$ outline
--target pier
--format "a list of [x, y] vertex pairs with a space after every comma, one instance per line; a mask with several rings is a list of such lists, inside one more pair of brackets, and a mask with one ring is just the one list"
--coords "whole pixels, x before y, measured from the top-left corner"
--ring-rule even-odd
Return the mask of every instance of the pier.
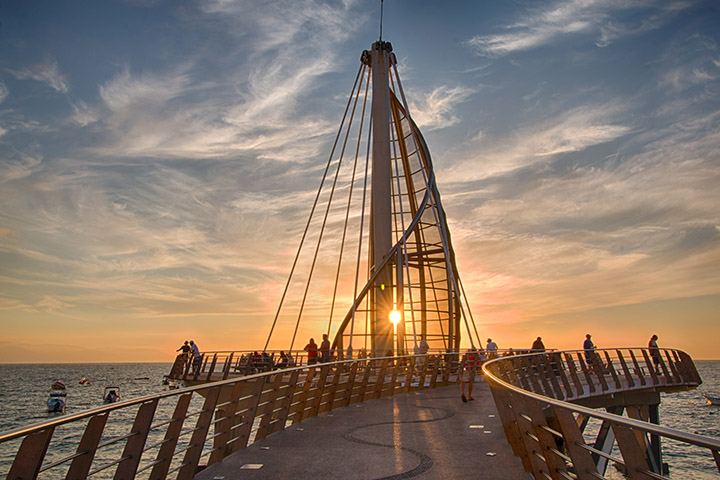
[[[16, 480], [43, 478], [84, 478], [209, 480], [243, 478], [406, 478], [581, 479], [603, 479], [610, 464], [624, 470], [630, 479], [667, 479], [661, 439], [669, 438], [700, 449], [720, 469], [720, 441], [661, 427], [658, 412], [661, 394], [697, 388], [702, 382], [689, 355], [676, 349], [617, 348], [592, 351], [542, 351], [487, 360], [460, 277], [429, 151], [410, 114], [390, 42], [378, 41], [361, 54], [361, 64], [307, 224], [283, 292], [258, 362], [246, 351], [194, 352], [177, 358], [168, 376], [185, 387], [157, 395], [124, 401], [0, 434], [0, 446], [5, 457], [13, 459], [5, 478]], [[298, 346], [298, 340], [323, 325], [320, 363]], [[281, 343], [290, 360], [279, 366], [261, 358]], [[465, 379], [475, 385], [473, 401], [461, 402], [459, 383]], [[586, 428], [591, 420], [601, 424], [593, 436]], [[344, 204], [336, 204], [338, 190], [348, 193]], [[345, 244], [350, 231], [356, 242]], [[339, 251], [324, 249], [327, 241]]]

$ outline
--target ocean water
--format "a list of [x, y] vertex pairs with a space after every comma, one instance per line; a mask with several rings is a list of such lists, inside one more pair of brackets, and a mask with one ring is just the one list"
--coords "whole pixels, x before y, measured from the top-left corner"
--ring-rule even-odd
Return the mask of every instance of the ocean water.
[[[140, 397], [163, 392], [167, 387], [162, 384], [162, 377], [170, 372], [171, 363], [127, 363], [123, 364], [0, 364], [0, 433], [38, 423], [64, 415], [77, 413], [103, 405], [103, 394], [105, 386], [118, 386], [123, 400]], [[660, 410], [661, 425], [720, 439], [720, 407], [708, 405], [701, 393], [720, 396], [720, 361], [696, 361], [696, 365], [704, 383], [696, 390], [663, 395]], [[710, 452], [665, 439], [663, 443], [664, 461], [670, 464], [670, 477], [674, 479], [718, 479], [718, 472]], [[65, 414], [48, 413], [46, 404], [50, 387], [57, 379], [67, 385], [67, 405]], [[106, 429], [107, 436], [126, 433], [134, 415], [133, 410], [115, 415], [115, 423], [108, 422]], [[6, 476], [18, 445], [0, 445], [0, 478]], [[68, 430], [56, 432], [53, 442], [63, 443], [79, 437], [81, 432]], [[174, 407], [174, 401], [159, 405], [157, 415], [169, 415]], [[607, 477], [621, 479], [625, 477], [609, 466]], [[86, 377], [92, 382], [88, 385], [79, 385], [81, 377]], [[49, 452], [64, 450], [51, 444]]]

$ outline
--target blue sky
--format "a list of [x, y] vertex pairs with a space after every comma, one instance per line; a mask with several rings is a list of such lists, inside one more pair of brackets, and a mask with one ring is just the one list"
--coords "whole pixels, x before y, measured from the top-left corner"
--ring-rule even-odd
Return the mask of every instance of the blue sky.
[[[379, 1], [225, 1], [4, 2], [0, 7], [0, 225], [0, 361], [165, 361], [186, 338], [194, 338], [202, 349], [256, 348], [264, 342], [364, 49], [379, 36]], [[639, 346], [657, 332], [660, 345], [684, 349], [697, 358], [716, 358], [720, 326], [720, 6], [714, 1], [649, 1], [445, 2], [386, 0], [382, 39], [392, 42], [412, 115], [423, 131], [432, 155], [463, 278], [481, 337], [492, 336], [503, 347], [526, 348], [540, 334], [548, 347], [579, 348], [587, 331], [599, 346]]]

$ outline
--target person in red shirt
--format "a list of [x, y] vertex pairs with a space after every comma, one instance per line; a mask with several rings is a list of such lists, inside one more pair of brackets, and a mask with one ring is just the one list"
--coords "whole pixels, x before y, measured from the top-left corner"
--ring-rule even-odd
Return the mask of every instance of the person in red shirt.
[[310, 338], [309, 343], [303, 349], [308, 352], [308, 364], [315, 364], [317, 361], [318, 345], [315, 343], [314, 338]]
[[[462, 370], [460, 374], [461, 396], [462, 401], [466, 402], [469, 400], [475, 400], [472, 396], [474, 379], [477, 368], [480, 364], [477, 351], [473, 346], [465, 355], [461, 364]], [[468, 383], [468, 397], [465, 396], [465, 384]]]

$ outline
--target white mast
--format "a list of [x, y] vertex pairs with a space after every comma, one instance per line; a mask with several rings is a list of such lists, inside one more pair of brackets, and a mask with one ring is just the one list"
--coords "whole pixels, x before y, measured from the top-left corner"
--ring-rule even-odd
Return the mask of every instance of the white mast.
[[[390, 42], [378, 41], [372, 45], [371, 59], [372, 87], [373, 94], [372, 103], [372, 196], [371, 233], [372, 241], [371, 264], [375, 270], [382, 262], [385, 255], [389, 253], [393, 245], [392, 232], [391, 160], [390, 155], [390, 105], [389, 74], [392, 58]], [[374, 303], [372, 323], [373, 333], [373, 349], [376, 356], [383, 356], [388, 350], [393, 351], [393, 329], [389, 317], [393, 307], [392, 268], [385, 268], [377, 278], [370, 299]]]

